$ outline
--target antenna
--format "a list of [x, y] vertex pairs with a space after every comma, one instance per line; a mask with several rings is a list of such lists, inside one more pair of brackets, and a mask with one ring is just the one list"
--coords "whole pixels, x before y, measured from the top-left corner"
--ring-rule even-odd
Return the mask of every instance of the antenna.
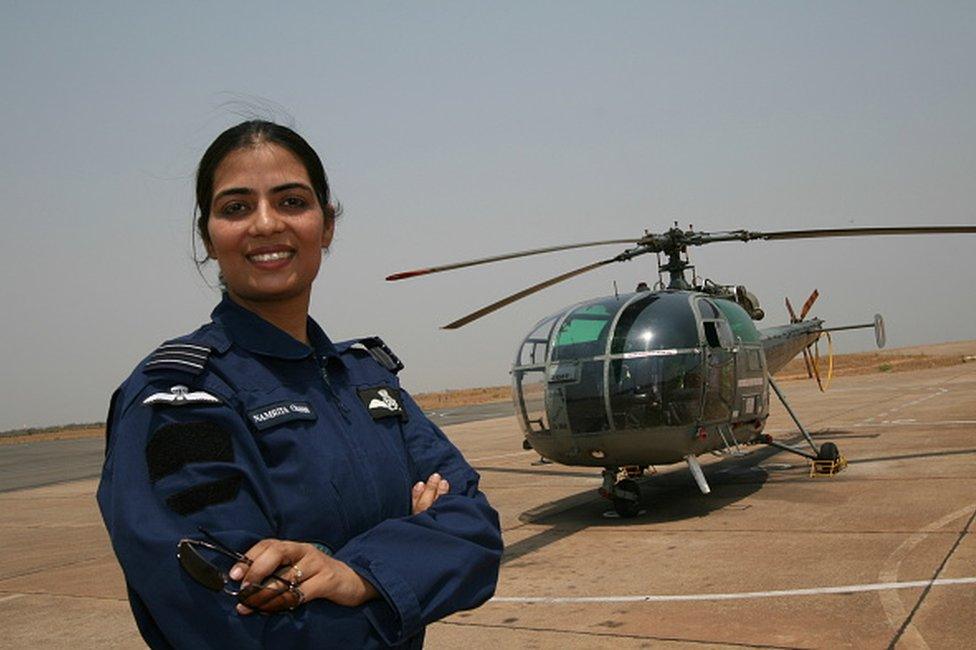
[[616, 280], [613, 280], [613, 286], [615, 299], [619, 299], [618, 289]]

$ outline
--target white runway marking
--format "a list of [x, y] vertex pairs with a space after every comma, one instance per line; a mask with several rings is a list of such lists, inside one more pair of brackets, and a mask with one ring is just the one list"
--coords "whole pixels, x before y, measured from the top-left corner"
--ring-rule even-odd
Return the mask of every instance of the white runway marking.
[[886, 420], [879, 422], [864, 422], [851, 425], [853, 427], [873, 427], [896, 426], [924, 426], [928, 427], [945, 426], [971, 425], [976, 424], [976, 420], [956, 420], [934, 421], [919, 421], [913, 418], [907, 418], [895, 420]]
[[[902, 563], [911, 553], [914, 549], [932, 533], [940, 530], [957, 520], [970, 515], [976, 504], [970, 504], [926, 525], [923, 529], [908, 538], [886, 558], [878, 577], [882, 580], [896, 581]], [[898, 630], [908, 615], [908, 611], [897, 594], [887, 592], [878, 594], [887, 618], [893, 630]], [[902, 636], [902, 641], [911, 643], [912, 647], [923, 649], [930, 647], [912, 622], [906, 628]], [[937, 584], [938, 580], [932, 583]]]
[[517, 603], [521, 604], [536, 603], [554, 604], [565, 603], [615, 603], [638, 602], [671, 602], [735, 600], [857, 593], [938, 586], [976, 584], [976, 576], [960, 578], [881, 583], [800, 589], [729, 593], [639, 595], [627, 596], [561, 597], [494, 597], [488, 602], [495, 603]]

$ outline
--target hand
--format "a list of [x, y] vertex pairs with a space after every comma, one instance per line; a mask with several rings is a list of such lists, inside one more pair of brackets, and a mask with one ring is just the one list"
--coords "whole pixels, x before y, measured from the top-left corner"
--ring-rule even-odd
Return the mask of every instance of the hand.
[[[355, 607], [379, 596], [376, 589], [346, 564], [327, 555], [311, 544], [265, 538], [252, 547], [244, 554], [253, 561], [250, 565], [239, 563], [232, 567], [230, 577], [236, 580], [241, 580], [243, 589], [248, 585], [266, 585], [237, 605], [237, 611], [246, 616], [256, 610], [266, 614], [292, 609], [306, 601], [323, 598], [344, 606]], [[288, 587], [292, 582], [299, 588], [304, 598]]]
[[416, 515], [425, 511], [441, 496], [448, 493], [450, 489], [449, 482], [441, 477], [438, 473], [434, 473], [428, 479], [426, 483], [422, 482], [416, 483], [412, 489], [412, 514]]

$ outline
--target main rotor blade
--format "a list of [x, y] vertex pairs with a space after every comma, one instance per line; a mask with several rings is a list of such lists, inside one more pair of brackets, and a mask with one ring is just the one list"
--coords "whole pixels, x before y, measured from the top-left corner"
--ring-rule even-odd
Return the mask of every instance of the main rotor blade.
[[615, 257], [587, 265], [549, 279], [515, 293], [482, 308], [448, 324], [441, 329], [456, 329], [523, 298], [563, 281], [619, 260]]
[[402, 272], [395, 273], [386, 277], [386, 281], [394, 281], [434, 273], [462, 268], [522, 257], [567, 250], [597, 246], [626, 244], [639, 242], [640, 238], [629, 238], [588, 242], [548, 247], [492, 256], [483, 258]]
[[976, 226], [909, 226], [907, 227], [869, 227], [830, 229], [819, 229], [749, 233], [759, 239], [776, 240], [836, 237], [878, 235], [906, 235], [929, 234], [976, 233]]

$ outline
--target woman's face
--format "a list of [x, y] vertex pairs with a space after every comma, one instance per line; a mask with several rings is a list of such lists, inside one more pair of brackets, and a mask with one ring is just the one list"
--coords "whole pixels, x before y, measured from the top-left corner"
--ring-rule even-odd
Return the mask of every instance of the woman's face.
[[207, 227], [209, 238], [207, 249], [209, 256], [217, 260], [228, 292], [240, 304], [304, 300], [306, 309], [312, 282], [318, 273], [322, 249], [330, 244], [334, 230], [334, 219], [327, 225], [303, 164], [291, 151], [275, 143], [261, 143], [254, 146], [235, 150], [226, 156], [215, 171], [210, 215]]

